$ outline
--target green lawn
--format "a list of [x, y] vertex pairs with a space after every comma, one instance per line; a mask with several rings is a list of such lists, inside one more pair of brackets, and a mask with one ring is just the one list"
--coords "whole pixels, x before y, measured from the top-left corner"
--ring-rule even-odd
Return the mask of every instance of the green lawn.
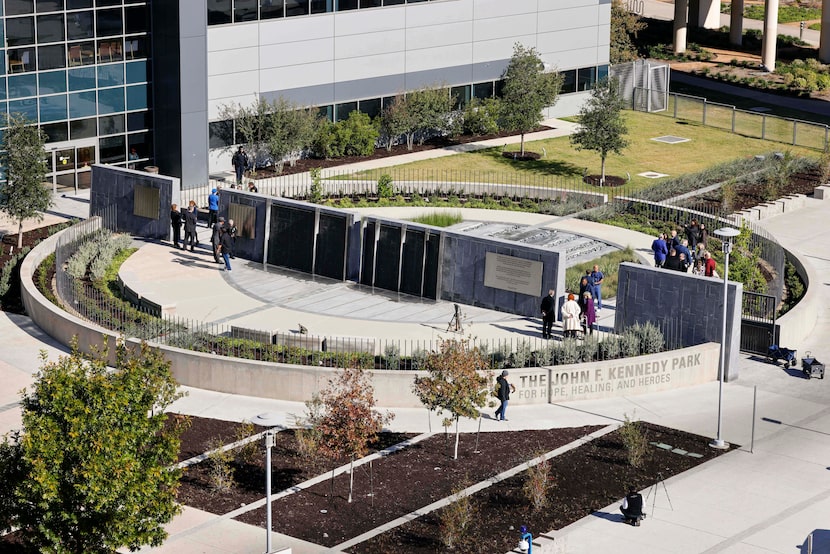
[[[638, 173], [650, 171], [675, 176], [698, 171], [715, 164], [737, 158], [770, 152], [788, 150], [794, 154], [818, 157], [818, 151], [746, 137], [722, 130], [674, 119], [665, 115], [628, 111], [624, 114], [629, 125], [629, 145], [621, 156], [611, 155], [606, 162], [607, 174], [625, 177], [630, 174], [632, 188], [639, 188], [654, 185], [656, 180], [637, 176]], [[502, 147], [383, 168], [359, 174], [364, 178], [376, 179], [381, 173], [389, 173], [396, 182], [422, 180], [498, 183], [549, 186], [581, 186], [580, 179], [586, 169], [591, 175], [600, 173], [600, 158], [596, 153], [589, 151], [575, 151], [567, 137], [526, 143], [526, 150], [547, 154], [539, 161], [517, 162], [502, 156]], [[663, 135], [673, 135], [689, 139], [685, 143], [668, 144], [650, 140]], [[507, 146], [506, 151], [518, 151], [519, 144]], [[728, 117], [713, 113], [710, 117]]]

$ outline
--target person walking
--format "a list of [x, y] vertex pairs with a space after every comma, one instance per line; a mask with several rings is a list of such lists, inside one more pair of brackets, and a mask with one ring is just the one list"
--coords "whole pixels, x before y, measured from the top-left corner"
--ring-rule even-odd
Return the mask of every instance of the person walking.
[[182, 215], [176, 204], [172, 204], [170, 213], [172, 232], [172, 241], [175, 248], [179, 249], [184, 247], [180, 245], [181, 239]]
[[233, 244], [228, 230], [223, 225], [220, 232], [221, 235], [219, 247], [225, 266], [225, 271], [231, 271], [230, 257], [233, 252]]
[[238, 230], [234, 223], [234, 219], [230, 219], [227, 221], [226, 228], [230, 235], [232, 243], [232, 249], [230, 255], [230, 259], [235, 259], [235, 247], [237, 236]]
[[501, 374], [497, 379], [497, 396], [501, 403], [495, 414], [495, 420], [507, 421], [506, 414], [510, 393], [515, 392], [515, 386], [509, 383], [506, 378], [509, 373], [507, 370], [503, 370]]
[[555, 293], [554, 289], [550, 289], [547, 296], [542, 299], [541, 306], [541, 310], [543, 323], [542, 336], [543, 339], [548, 339], [552, 338], [552, 328], [555, 316]]
[[241, 185], [243, 180], [244, 172], [248, 165], [248, 156], [243, 147], [239, 146], [237, 151], [232, 158], [232, 164], [235, 170], [236, 182], [237, 185]]
[[581, 310], [579, 304], [576, 302], [574, 294], [568, 294], [568, 299], [563, 305], [561, 309], [561, 314], [563, 322], [564, 334], [565, 338], [576, 338], [578, 330], [580, 329], [580, 316]]
[[596, 320], [596, 313], [593, 299], [590, 293], [586, 291], [584, 294], [584, 310], [583, 314], [584, 318], [584, 335], [592, 334], [593, 326]]
[[194, 246], [198, 246], [198, 238], [196, 232], [196, 226], [198, 218], [198, 214], [195, 201], [191, 200], [185, 213], [184, 226], [185, 234], [183, 248], [187, 248], [188, 242], [190, 245], [190, 251], [194, 252]]
[[592, 287], [590, 291], [594, 300], [593, 303], [597, 312], [601, 311], [602, 306], [601, 285], [604, 279], [604, 274], [599, 268], [599, 266], [595, 264], [590, 275], [591, 279]]
[[654, 257], [655, 267], [660, 268], [664, 265], [668, 254], [668, 250], [665, 238], [665, 234], [660, 233], [656, 239], [652, 243], [651, 247], [654, 253]]
[[225, 225], [224, 217], [219, 217], [218, 221], [213, 224], [211, 239], [211, 244], [215, 263], [221, 263], [220, 258], [220, 253], [221, 235]]
[[219, 197], [218, 190], [214, 188], [211, 193], [208, 197], [208, 205], [209, 213], [208, 228], [212, 227], [216, 223], [218, 214], [219, 206]]

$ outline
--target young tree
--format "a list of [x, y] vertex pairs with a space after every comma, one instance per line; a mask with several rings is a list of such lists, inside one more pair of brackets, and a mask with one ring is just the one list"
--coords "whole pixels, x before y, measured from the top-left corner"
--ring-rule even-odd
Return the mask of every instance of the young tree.
[[626, 122], [622, 114], [624, 106], [624, 99], [620, 96], [616, 79], [603, 79], [597, 83], [590, 96], [583, 105], [579, 113], [579, 126], [570, 139], [573, 146], [578, 150], [590, 150], [598, 152], [601, 157], [601, 175], [600, 186], [605, 185], [606, 165], [606, 159], [609, 153], [621, 154], [622, 149], [628, 146], [628, 142], [624, 137], [628, 131]]
[[52, 205], [51, 190], [44, 186], [45, 176], [47, 172], [45, 144], [47, 135], [35, 125], [30, 124], [22, 117], [11, 115], [7, 117], [7, 127], [3, 134], [0, 156], [0, 164], [5, 170], [5, 182], [0, 187], [0, 210], [18, 223], [18, 249], [22, 248], [23, 230], [23, 222], [28, 219], [43, 220], [43, 212]]
[[456, 433], [454, 453], [454, 460], [458, 457], [459, 432], [458, 423], [461, 417], [475, 418], [479, 416], [479, 408], [485, 407], [490, 390], [488, 377], [478, 373], [488, 369], [486, 361], [477, 348], [472, 346], [468, 339], [459, 340], [442, 340], [439, 351], [430, 353], [425, 360], [423, 368], [428, 372], [428, 376], [416, 378], [413, 387], [413, 391], [430, 411], [440, 411], [445, 410], [451, 413], [455, 421]]
[[247, 106], [234, 103], [221, 105], [219, 109], [220, 117], [225, 120], [233, 120], [236, 133], [234, 140], [240, 145], [244, 146], [252, 158], [251, 162], [255, 164], [257, 155], [264, 150], [270, 133], [270, 121], [272, 109], [272, 105], [266, 101], [258, 98], [253, 104]]
[[353, 464], [355, 458], [364, 456], [368, 449], [368, 444], [374, 440], [384, 425], [393, 419], [395, 414], [374, 412], [375, 401], [374, 394], [369, 375], [360, 368], [348, 368], [339, 371], [336, 377], [329, 380], [327, 388], [321, 391], [319, 397], [322, 404], [322, 414], [317, 418], [316, 425], [320, 452], [333, 460], [345, 455], [351, 458], [349, 495], [348, 502], [352, 502], [353, 482]]
[[630, 12], [624, 7], [621, 0], [612, 0], [611, 13], [610, 44], [610, 63], [615, 64], [629, 62], [638, 59], [638, 51], [632, 39], [636, 37], [638, 32], [645, 29], [647, 25], [636, 13]]
[[140, 349], [130, 349], [119, 343], [114, 369], [107, 368], [106, 351], [88, 360], [74, 348], [72, 354], [49, 363], [42, 354], [43, 364], [31, 391], [23, 391], [22, 406], [23, 429], [4, 441], [0, 450], [0, 477], [3, 507], [0, 511], [0, 529], [21, 528], [26, 541], [41, 551], [67, 553], [109, 553], [122, 546], [135, 550], [146, 544], [157, 546], [167, 537], [163, 525], [181, 510], [175, 501], [180, 471], [168, 469], [175, 462], [179, 446], [179, 431], [165, 428], [164, 409], [179, 397], [169, 364], [158, 351], [143, 344]]
[[[405, 96], [399, 93], [390, 104], [385, 106], [381, 114], [380, 129], [385, 139], [387, 151], [390, 151], [400, 136], [406, 134], [413, 125], [412, 121], [413, 117]], [[407, 144], [410, 150], [412, 147], [408, 141], [409, 136], [407, 134]]]
[[284, 162], [286, 158], [292, 166], [296, 164], [304, 149], [311, 145], [314, 140], [319, 118], [316, 113], [309, 109], [300, 108], [295, 104], [281, 97], [272, 103], [268, 124], [268, 137], [265, 148], [272, 157], [276, 172], [281, 173]]
[[412, 125], [407, 134], [408, 147], [411, 151], [415, 135], [420, 131], [419, 144], [423, 144], [430, 130], [442, 134], [449, 128], [450, 118], [453, 103], [449, 91], [446, 87], [425, 87], [408, 94], [406, 99], [413, 117]]
[[502, 106], [500, 128], [521, 133], [521, 155], [524, 156], [524, 135], [539, 125], [543, 119], [542, 109], [556, 104], [562, 83], [562, 76], [557, 72], [545, 72], [544, 65], [535, 48], [526, 48], [516, 42], [513, 55], [503, 75]]

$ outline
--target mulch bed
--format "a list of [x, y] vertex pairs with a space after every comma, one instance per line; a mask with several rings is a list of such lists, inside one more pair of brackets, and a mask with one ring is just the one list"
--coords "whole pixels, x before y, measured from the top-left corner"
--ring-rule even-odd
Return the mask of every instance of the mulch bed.
[[[802, 194], [813, 197], [815, 187], [821, 184], [819, 174], [814, 172], [803, 172], [794, 174], [785, 185], [781, 187], [778, 198], [791, 195]], [[737, 211], [753, 207], [768, 202], [764, 199], [762, 186], [746, 184], [739, 184], [735, 186], [736, 196], [732, 207], [733, 211]], [[703, 211], [719, 210], [722, 205], [722, 197], [721, 190], [717, 189], [691, 198], [684, 204]]]
[[[20, 284], [17, 272], [12, 279], [10, 288], [8, 292], [0, 298], [0, 310], [12, 313], [21, 314], [25, 313], [20, 294]], [[5, 266], [12, 256], [17, 253], [18, 234], [9, 234], [2, 237], [0, 252], [0, 267]], [[31, 247], [49, 236], [52, 226], [46, 226], [23, 233], [23, 247], [27, 246]]]

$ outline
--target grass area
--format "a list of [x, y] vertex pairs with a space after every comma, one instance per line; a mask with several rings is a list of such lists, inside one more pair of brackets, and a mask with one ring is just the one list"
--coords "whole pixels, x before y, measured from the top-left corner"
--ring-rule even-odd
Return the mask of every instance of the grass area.
[[439, 213], [433, 213], [422, 215], [412, 219], [413, 222], [440, 227], [448, 227], [464, 221], [460, 212], [441, 212]]
[[[643, 172], [652, 171], [675, 176], [698, 171], [717, 163], [771, 151], [789, 150], [794, 154], [816, 157], [819, 153], [810, 149], [746, 137], [715, 128], [673, 119], [666, 115], [628, 111], [623, 114], [629, 126], [628, 139], [630, 143], [621, 156], [608, 156], [606, 169], [608, 175], [625, 176], [630, 174], [632, 188], [637, 189], [653, 185], [657, 181], [636, 175]], [[577, 151], [571, 146], [568, 136], [526, 143], [526, 150], [547, 154], [538, 161], [519, 162], [502, 156], [502, 147], [389, 167], [361, 174], [364, 179], [374, 174], [390, 173], [396, 181], [426, 180], [504, 183], [543, 186], [563, 186], [585, 188], [580, 179], [586, 169], [591, 175], [600, 173], [600, 157], [592, 151]], [[668, 144], [650, 140], [663, 135], [676, 135], [690, 140], [684, 143]], [[519, 144], [507, 146], [506, 151], [518, 151]]]
[[632, 249], [629, 247], [624, 250], [612, 252], [595, 259], [575, 265], [566, 269], [566, 276], [565, 280], [566, 286], [568, 292], [578, 293], [581, 277], [585, 275], [586, 270], [591, 270], [594, 265], [598, 265], [604, 276], [602, 287], [603, 298], [610, 298], [616, 295], [618, 280], [618, 273], [619, 265], [624, 262], [639, 262]]
[[129, 248], [120, 251], [116, 254], [107, 269], [102, 280], [102, 284], [99, 288], [106, 293], [112, 298], [116, 298], [120, 299], [121, 297], [117, 282], [118, 273], [122, 264], [133, 254], [139, 249], [137, 248]]

